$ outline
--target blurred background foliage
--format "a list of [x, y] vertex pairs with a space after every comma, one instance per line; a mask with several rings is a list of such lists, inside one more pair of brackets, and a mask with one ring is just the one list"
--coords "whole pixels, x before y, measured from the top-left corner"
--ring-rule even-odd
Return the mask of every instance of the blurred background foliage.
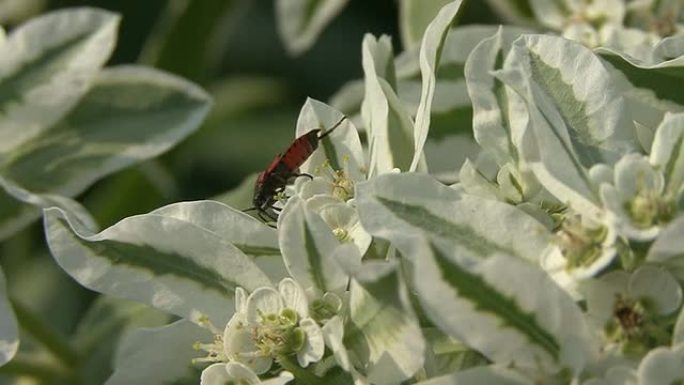
[[[0, 23], [7, 31], [33, 16], [64, 7], [89, 6], [111, 10], [123, 15], [116, 49], [108, 66], [139, 62], [180, 75], [199, 84], [212, 94], [215, 104], [207, 121], [194, 135], [158, 159], [125, 170], [98, 182], [78, 198], [92, 213], [103, 228], [127, 216], [143, 213], [171, 202], [216, 197], [239, 208], [249, 206], [254, 175], [268, 165], [273, 157], [292, 141], [299, 109], [308, 96], [325, 102], [348, 81], [362, 78], [361, 43], [365, 33], [391, 35], [396, 54], [402, 51], [399, 27], [399, 4], [394, 0], [352, 0], [324, 31], [311, 49], [296, 57], [289, 56], [278, 36], [273, 0], [0, 0]], [[11, 297], [22, 325], [21, 350], [42, 357], [40, 347], [32, 342], [30, 322], [47, 323], [56, 333], [49, 338], [78, 339], [79, 330], [102, 319], [116, 320], [103, 332], [114, 336], [125, 327], [159, 323], [166, 319], [148, 314], [131, 322], [118, 306], [111, 306], [103, 299], [94, 302], [96, 295], [77, 285], [57, 267], [46, 249], [41, 221], [0, 243], [0, 264], [6, 272]], [[501, 23], [483, 0], [465, 1], [460, 25]], [[93, 357], [104, 354], [103, 360], [92, 358], [91, 362], [107, 362], [113, 340], [101, 344], [100, 351], [93, 350]], [[110, 371], [95, 365], [89, 369], [94, 383], [106, 379]], [[10, 368], [0, 372], [0, 383], [8, 382]], [[470, 130], [470, 122], [462, 122], [461, 129]], [[141, 311], [131, 304], [125, 312]]]

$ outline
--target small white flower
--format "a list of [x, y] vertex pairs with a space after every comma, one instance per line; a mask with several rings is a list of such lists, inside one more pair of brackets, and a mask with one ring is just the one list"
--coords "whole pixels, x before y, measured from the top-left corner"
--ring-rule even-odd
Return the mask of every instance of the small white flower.
[[671, 385], [684, 383], [684, 344], [680, 344], [671, 348], [663, 347], [658, 348], [651, 351], [644, 357], [638, 369], [638, 374], [639, 384], [658, 385]]
[[669, 343], [669, 333], [665, 333], [666, 325], [661, 325], [662, 316], [674, 312], [682, 304], [682, 288], [670, 273], [659, 267], [643, 265], [631, 274], [621, 270], [610, 272], [597, 279], [588, 280], [582, 283], [581, 288], [587, 303], [589, 319], [603, 334], [608, 349], [614, 348], [640, 354], [656, 346]]
[[226, 363], [218, 363], [210, 365], [202, 371], [200, 385], [285, 385], [294, 379], [293, 375], [287, 371], [283, 371], [279, 373], [278, 377], [264, 380], [262, 380], [248, 367], [240, 363], [234, 362]]
[[612, 217], [619, 232], [626, 237], [641, 241], [646, 241], [654, 239], [660, 231], [662, 226], [674, 218], [677, 209], [675, 200], [665, 191], [665, 182], [662, 172], [656, 170], [649, 162], [648, 158], [639, 154], [628, 154], [618, 161], [615, 167], [614, 184], [602, 184], [600, 191], [604, 206], [612, 213]]
[[577, 285], [579, 281], [595, 276], [608, 266], [614, 259], [617, 253], [616, 243], [617, 234], [613, 227], [582, 219], [579, 215], [570, 214], [562, 222], [560, 228], [556, 233], [556, 242], [546, 249], [540, 259], [541, 266], [549, 275], [575, 299], [579, 299], [580, 295], [577, 291]]
[[308, 302], [305, 293], [295, 281], [286, 277], [280, 282], [278, 290], [268, 287], [259, 288], [250, 294], [243, 305], [237, 306], [237, 311], [226, 327], [223, 336], [225, 355], [229, 360], [240, 362], [246, 365], [257, 374], [262, 374], [269, 370], [274, 360], [283, 355], [296, 354], [299, 365], [304, 367], [321, 359], [324, 352], [324, 343], [320, 326], [309, 315]]

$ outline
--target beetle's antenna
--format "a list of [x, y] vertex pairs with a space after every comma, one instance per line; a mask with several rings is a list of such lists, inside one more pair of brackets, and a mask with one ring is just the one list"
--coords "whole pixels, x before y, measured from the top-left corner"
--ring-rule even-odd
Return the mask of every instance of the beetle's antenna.
[[346, 116], [343, 116], [342, 118], [329, 129], [325, 131], [321, 134], [318, 137], [319, 140], [323, 139], [331, 133], [339, 126], [340, 126], [342, 122], [346, 119]]

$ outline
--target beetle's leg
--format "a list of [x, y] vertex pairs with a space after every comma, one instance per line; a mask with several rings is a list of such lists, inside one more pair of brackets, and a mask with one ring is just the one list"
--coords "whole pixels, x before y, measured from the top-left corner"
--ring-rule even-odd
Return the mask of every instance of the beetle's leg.
[[309, 177], [312, 181], [314, 177], [310, 174], [306, 173], [293, 173], [292, 176], [293, 178], [302, 177]]

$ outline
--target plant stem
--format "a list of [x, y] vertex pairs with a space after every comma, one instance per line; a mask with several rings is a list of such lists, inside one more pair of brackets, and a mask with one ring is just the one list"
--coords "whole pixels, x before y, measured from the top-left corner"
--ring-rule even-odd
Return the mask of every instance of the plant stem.
[[16, 300], [11, 300], [17, 319], [22, 329], [30, 334], [46, 348], [67, 368], [76, 368], [78, 361], [78, 355], [74, 348], [69, 343], [67, 339], [54, 330], [50, 328], [48, 324], [26, 307]]
[[45, 362], [41, 362], [37, 358], [18, 355], [13, 358], [14, 359], [0, 368], [0, 374], [5, 374], [15, 376], [25, 376], [34, 378], [39, 380], [43, 383], [55, 383], [57, 379], [69, 379], [71, 374], [64, 368]]
[[277, 361], [284, 370], [291, 372], [294, 376], [298, 384], [307, 385], [314, 385], [321, 384], [321, 378], [309, 372], [292, 361], [290, 357], [285, 355], [277, 356]]

